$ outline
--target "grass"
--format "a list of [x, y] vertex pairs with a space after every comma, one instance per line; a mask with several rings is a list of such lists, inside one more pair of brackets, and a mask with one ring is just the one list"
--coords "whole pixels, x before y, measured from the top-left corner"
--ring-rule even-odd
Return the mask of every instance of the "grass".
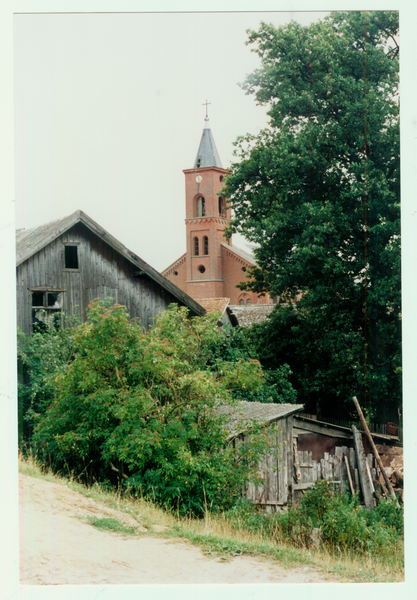
[[125, 535], [139, 535], [139, 529], [134, 527], [129, 527], [122, 523], [118, 520], [114, 518], [99, 518], [95, 516], [88, 515], [86, 518], [87, 523], [101, 530], [109, 532], [117, 533]]
[[[232, 521], [225, 515], [214, 515], [207, 513], [204, 519], [180, 518], [172, 513], [165, 511], [148, 500], [127, 495], [122, 495], [121, 491], [108, 491], [96, 483], [90, 487], [80, 484], [73, 478], [68, 479], [54, 474], [49, 470], [44, 471], [32, 457], [23, 458], [19, 456], [19, 469], [21, 473], [65, 486], [67, 488], [106, 506], [130, 515], [140, 524], [149, 530], [144, 534], [134, 527], [129, 527], [114, 518], [106, 518], [88, 517], [88, 523], [100, 529], [126, 535], [156, 535], [171, 538], [181, 538], [199, 546], [208, 557], [226, 560], [241, 555], [248, 555], [278, 561], [288, 568], [307, 566], [338, 577], [341, 582], [399, 582], [404, 581], [403, 557], [400, 548], [392, 552], [389, 558], [370, 555], [362, 556], [354, 556], [342, 553], [334, 554], [322, 548], [315, 549], [295, 546], [276, 532], [273, 539], [263, 531], [250, 531], [245, 527], [244, 522]], [[168, 528], [163, 532], [153, 530], [154, 525]]]

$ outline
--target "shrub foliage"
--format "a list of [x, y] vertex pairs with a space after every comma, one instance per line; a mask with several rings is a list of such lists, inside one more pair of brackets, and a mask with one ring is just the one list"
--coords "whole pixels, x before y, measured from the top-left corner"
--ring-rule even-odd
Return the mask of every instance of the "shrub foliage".
[[218, 314], [189, 320], [186, 309], [172, 306], [157, 319], [155, 325], [146, 333], [136, 321], [130, 321], [125, 308], [109, 300], [96, 300], [89, 306], [87, 322], [74, 329], [72, 335], [72, 360], [55, 371], [47, 380], [47, 390], [37, 413], [32, 409], [31, 416], [35, 424], [32, 442], [41, 458], [56, 469], [72, 472], [88, 481], [94, 478], [122, 486], [151, 497], [159, 503], [182, 512], [201, 514], [207, 507], [215, 510], [233, 505], [245, 482], [254, 476], [250, 466], [260, 453], [265, 451], [268, 441], [259, 428], [254, 430], [251, 443], [236, 447], [228, 442], [224, 419], [215, 409], [221, 403], [233, 403], [240, 394], [262, 390], [265, 380], [259, 362], [255, 359], [227, 355], [228, 335], [217, 327]]

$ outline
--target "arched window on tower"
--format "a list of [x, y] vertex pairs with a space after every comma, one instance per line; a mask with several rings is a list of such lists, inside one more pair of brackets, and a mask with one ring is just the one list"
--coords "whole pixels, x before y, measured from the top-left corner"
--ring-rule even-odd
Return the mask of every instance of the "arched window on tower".
[[219, 197], [218, 202], [218, 206], [219, 216], [223, 216], [224, 206], [224, 199], [221, 197]]
[[200, 217], [204, 217], [205, 215], [205, 200], [201, 195], [197, 200], [197, 216]]
[[207, 236], [205, 236], [203, 237], [204, 249], [204, 255], [208, 255], [209, 253], [209, 241]]
[[194, 255], [197, 256], [199, 255], [199, 241], [198, 237], [194, 237]]

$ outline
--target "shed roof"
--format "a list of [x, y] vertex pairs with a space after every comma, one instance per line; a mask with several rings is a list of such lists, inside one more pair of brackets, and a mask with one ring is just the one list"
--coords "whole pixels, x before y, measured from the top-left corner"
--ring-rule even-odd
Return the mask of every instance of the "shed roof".
[[228, 428], [230, 431], [230, 437], [234, 437], [248, 430], [252, 422], [263, 424], [271, 423], [280, 419], [285, 418], [303, 410], [305, 405], [299, 404], [281, 404], [256, 402], [238, 401], [235, 405], [224, 404], [219, 407], [219, 413], [228, 416]]
[[105, 230], [80, 209], [68, 216], [31, 229], [21, 229], [16, 231], [16, 267], [24, 262], [76, 224], [81, 223], [128, 260], [141, 271], [148, 276], [164, 289], [171, 294], [182, 304], [191, 310], [193, 314], [201, 316], [205, 314], [205, 309], [193, 299], [154, 269]]

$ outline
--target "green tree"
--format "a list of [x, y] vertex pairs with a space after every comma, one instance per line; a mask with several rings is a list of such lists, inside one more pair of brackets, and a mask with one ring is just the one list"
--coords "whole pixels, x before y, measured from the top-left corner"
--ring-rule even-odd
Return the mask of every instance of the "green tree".
[[268, 446], [268, 438], [262, 434], [261, 428], [253, 428], [252, 442], [235, 446], [229, 442], [225, 418], [217, 409], [220, 404], [235, 402], [231, 396], [240, 389], [260, 389], [263, 384], [262, 368], [257, 360], [221, 361], [218, 350], [228, 336], [217, 327], [218, 315], [189, 319], [186, 309], [174, 306], [160, 315], [155, 324], [147, 333], [137, 322], [129, 320], [125, 307], [105, 301], [95, 301], [88, 307], [88, 321], [74, 331], [74, 358], [49, 381], [53, 388], [53, 400], [43, 413], [38, 414], [33, 439], [37, 454], [56, 469], [73, 471], [76, 475], [119, 484], [152, 497], [161, 504], [186, 512], [201, 514], [206, 505], [214, 510], [231, 506], [240, 495], [244, 482], [255, 477], [250, 466]]
[[[399, 122], [398, 77], [398, 12], [365, 12], [333, 13], [323, 20], [304, 27], [294, 22], [277, 28], [262, 22], [258, 31], [249, 31], [249, 43], [261, 59], [261, 67], [246, 78], [243, 87], [259, 104], [269, 106], [269, 126], [257, 136], [247, 135], [237, 140], [235, 154], [238, 159], [227, 178], [222, 194], [229, 196], [235, 215], [229, 233], [238, 231], [257, 245], [255, 253], [258, 266], [252, 269], [253, 280], [245, 288], [278, 296], [287, 306], [278, 308], [268, 324], [254, 329], [264, 365], [273, 368], [285, 362], [290, 365], [299, 400], [312, 410], [316, 407], [329, 414], [343, 411], [343, 401], [356, 394], [370, 412], [378, 410], [381, 417], [387, 406], [396, 407], [401, 403], [401, 344]], [[289, 301], [301, 293], [302, 297], [294, 310]]]

